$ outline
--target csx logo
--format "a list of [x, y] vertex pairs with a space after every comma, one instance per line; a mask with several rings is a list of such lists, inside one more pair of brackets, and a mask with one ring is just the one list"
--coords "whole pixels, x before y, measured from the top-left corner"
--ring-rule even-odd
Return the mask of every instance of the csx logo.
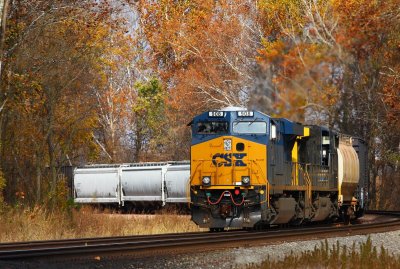
[[245, 153], [216, 153], [212, 158], [212, 162], [215, 166], [222, 167], [220, 166], [230, 167], [232, 166], [232, 162], [234, 162], [234, 165], [237, 166], [247, 166], [247, 165], [243, 160], [244, 157], [248, 155]]

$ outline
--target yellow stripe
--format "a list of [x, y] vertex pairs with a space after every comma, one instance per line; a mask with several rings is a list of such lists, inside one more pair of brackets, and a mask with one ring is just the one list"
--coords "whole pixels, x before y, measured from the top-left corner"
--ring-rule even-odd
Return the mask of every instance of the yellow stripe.
[[293, 147], [292, 152], [292, 161], [294, 164], [293, 175], [292, 180], [292, 185], [298, 185], [298, 170], [297, 166], [298, 158], [298, 144], [297, 140], [296, 140]]

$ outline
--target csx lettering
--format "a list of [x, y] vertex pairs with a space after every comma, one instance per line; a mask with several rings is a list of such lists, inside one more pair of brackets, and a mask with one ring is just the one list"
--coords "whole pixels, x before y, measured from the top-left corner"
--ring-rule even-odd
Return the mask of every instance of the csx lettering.
[[245, 153], [216, 153], [212, 158], [212, 163], [216, 166], [220, 167], [222, 166], [227, 167], [231, 167], [232, 165], [232, 159], [234, 159], [234, 165], [237, 166], [247, 166], [247, 165], [243, 160], [244, 157], [248, 155]]

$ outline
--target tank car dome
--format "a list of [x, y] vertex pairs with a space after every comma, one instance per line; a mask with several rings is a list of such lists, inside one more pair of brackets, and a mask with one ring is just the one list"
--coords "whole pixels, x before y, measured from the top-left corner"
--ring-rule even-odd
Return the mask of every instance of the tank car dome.
[[229, 106], [227, 107], [221, 108], [220, 111], [228, 111], [226, 112], [233, 111], [247, 111], [247, 108], [241, 107]]

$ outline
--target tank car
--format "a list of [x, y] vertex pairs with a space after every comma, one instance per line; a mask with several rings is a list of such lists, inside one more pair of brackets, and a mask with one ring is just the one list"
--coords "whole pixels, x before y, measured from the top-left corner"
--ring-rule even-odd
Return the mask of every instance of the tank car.
[[[360, 179], [360, 175], [367, 178], [367, 173], [360, 173], [360, 159], [362, 169], [366, 168], [366, 147], [362, 140], [339, 134], [327, 128], [319, 126], [308, 126], [281, 118], [272, 118], [258, 111], [252, 111], [241, 108], [229, 107], [221, 110], [205, 112], [195, 117], [190, 124], [192, 131], [190, 184], [191, 212], [192, 220], [201, 227], [216, 231], [230, 227], [235, 228], [242, 228], [280, 224], [292, 224], [297, 225], [308, 222], [335, 220], [341, 217], [346, 220], [362, 216], [367, 197], [364, 183], [369, 181], [365, 178]], [[358, 146], [356, 151], [353, 142]]]

